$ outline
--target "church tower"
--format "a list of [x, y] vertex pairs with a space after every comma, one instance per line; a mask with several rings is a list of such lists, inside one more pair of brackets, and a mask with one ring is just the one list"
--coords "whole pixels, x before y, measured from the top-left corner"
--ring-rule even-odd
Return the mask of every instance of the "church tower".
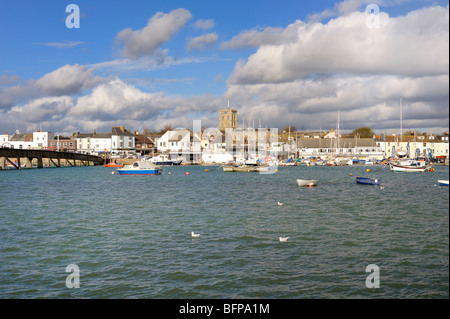
[[238, 127], [238, 123], [237, 110], [231, 109], [230, 108], [230, 102], [228, 97], [228, 108], [219, 110], [219, 130], [224, 132], [226, 128], [236, 128]]

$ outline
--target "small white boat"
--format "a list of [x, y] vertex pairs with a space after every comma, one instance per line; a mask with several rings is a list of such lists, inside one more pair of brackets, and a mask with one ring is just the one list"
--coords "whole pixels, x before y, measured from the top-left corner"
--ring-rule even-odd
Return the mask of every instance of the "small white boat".
[[318, 180], [313, 180], [297, 179], [297, 183], [299, 187], [312, 187], [317, 186], [318, 182]]
[[390, 167], [390, 170], [396, 172], [396, 171], [409, 172], [422, 172], [429, 171], [431, 167], [424, 161], [406, 160], [407, 161], [403, 161], [396, 163], [389, 163]]
[[180, 165], [182, 161], [183, 160], [173, 160], [169, 159], [169, 155], [168, 155], [163, 154], [159, 155], [150, 159], [150, 163], [151, 162], [156, 165]]
[[226, 172], [268, 172], [269, 170], [269, 166], [267, 165], [227, 165], [223, 166], [223, 171]]
[[438, 180], [439, 186], [449, 186], [449, 180]]
[[162, 170], [157, 166], [150, 162], [146, 161], [137, 161], [130, 165], [125, 165], [123, 168], [117, 169], [120, 175], [158, 175], [162, 173]]

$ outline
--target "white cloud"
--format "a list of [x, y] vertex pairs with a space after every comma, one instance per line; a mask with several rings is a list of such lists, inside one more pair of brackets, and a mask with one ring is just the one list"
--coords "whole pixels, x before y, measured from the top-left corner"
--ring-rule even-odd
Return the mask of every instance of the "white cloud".
[[391, 18], [385, 13], [380, 13], [381, 28], [370, 28], [366, 26], [367, 13], [356, 12], [331, 20], [326, 24], [316, 23], [306, 24], [298, 21], [289, 28], [296, 28], [296, 38], [294, 42], [290, 36], [289, 40], [278, 44], [262, 45], [255, 54], [249, 57], [247, 61], [239, 61], [229, 79], [229, 84], [266, 83], [274, 83], [294, 80], [306, 77], [314, 73], [384, 74], [396, 74], [421, 76], [430, 75], [448, 74], [449, 62], [449, 27], [448, 8], [436, 7], [432, 7], [408, 13], [405, 17]]
[[86, 42], [80, 41], [65, 41], [61, 42], [52, 42], [38, 43], [34, 43], [34, 45], [39, 45], [52, 47], [62, 49], [67, 49], [72, 48], [77, 46], [86, 44]]
[[95, 69], [85, 66], [81, 66], [77, 65], [66, 65], [51, 72], [45, 75], [38, 80], [32, 79], [25, 81], [20, 80], [18, 76], [4, 77], [0, 84], [0, 108], [8, 109], [12, 107], [16, 104], [27, 103], [30, 99], [34, 99], [49, 96], [61, 96], [78, 94], [93, 87], [107, 79], [92, 75]]
[[213, 32], [196, 37], [190, 40], [187, 47], [187, 51], [196, 50], [201, 50], [205, 48], [210, 47], [216, 43], [218, 39], [218, 35], [214, 32]]
[[[94, 88], [90, 94], [78, 98], [77, 103], [66, 114], [66, 125], [73, 124], [78, 125], [79, 130], [89, 130], [96, 129], [105, 131], [113, 125], [124, 124], [135, 129], [142, 129], [144, 125], [161, 130], [166, 125], [192, 127], [192, 118], [198, 119], [198, 114], [211, 114], [215, 117], [221, 99], [210, 95], [186, 97], [167, 96], [164, 92], [150, 93], [143, 92], [137, 88], [124, 82], [118, 77], [108, 82], [101, 84]], [[207, 116], [203, 115], [204, 120], [208, 123]]]
[[93, 76], [94, 69], [91, 69], [85, 66], [76, 65], [66, 65], [54, 71], [43, 76], [43, 77], [36, 81], [36, 87], [40, 88], [45, 93], [51, 95], [69, 95], [79, 93], [86, 89], [89, 89], [105, 80], [99, 77]]
[[221, 48], [224, 49], [235, 49], [245, 47], [257, 47], [268, 44], [273, 44], [281, 42], [283, 30], [282, 28], [265, 27], [267, 28], [260, 30], [255, 29], [251, 30], [245, 30], [241, 32], [236, 36], [235, 36], [229, 41], [222, 43]]
[[448, 75], [420, 77], [409, 77], [386, 75], [360, 76], [340, 76], [336, 75], [320, 77], [315, 79], [299, 79], [294, 81], [281, 83], [266, 83], [242, 85], [231, 85], [226, 93], [234, 101], [240, 101], [238, 108], [241, 122], [243, 113], [247, 119], [248, 111], [257, 124], [260, 117], [264, 126], [282, 127], [293, 125], [300, 129], [330, 129], [336, 126], [338, 109], [341, 109], [341, 129], [351, 130], [364, 126], [370, 126], [376, 129], [399, 128], [399, 98], [403, 97], [403, 109], [404, 127], [428, 127], [427, 122], [442, 128], [448, 127], [448, 107], [449, 79]]
[[59, 97], [47, 97], [35, 99], [21, 107], [15, 107], [10, 111], [16, 112], [20, 112], [20, 117], [22, 121], [33, 123], [39, 123], [43, 121], [57, 121], [63, 117], [74, 105], [74, 101], [72, 97], [66, 96], [61, 96]]
[[148, 22], [144, 28], [134, 31], [129, 28], [123, 30], [118, 33], [115, 40], [121, 49], [121, 56], [127, 58], [136, 59], [140, 57], [156, 53], [160, 50], [161, 45], [171, 39], [173, 35], [184, 27], [188, 20], [190, 20], [192, 16], [188, 10], [179, 8], [167, 14], [160, 12], [156, 13]]
[[197, 30], [201, 30], [205, 31], [213, 28], [215, 24], [214, 20], [213, 19], [209, 19], [205, 20], [199, 19], [193, 25], [193, 27]]

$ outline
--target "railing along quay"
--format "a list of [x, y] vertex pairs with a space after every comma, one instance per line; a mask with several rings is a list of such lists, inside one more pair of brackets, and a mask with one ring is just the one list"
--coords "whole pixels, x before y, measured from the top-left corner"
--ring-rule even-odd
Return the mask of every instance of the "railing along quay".
[[[45, 150], [32, 150], [22, 149], [0, 148], [0, 169], [6, 169], [7, 162], [17, 169], [22, 169], [21, 159], [25, 159], [25, 168], [32, 168], [33, 160], [36, 159], [38, 168], [44, 168], [43, 160], [46, 159], [57, 167], [61, 167], [61, 160], [65, 160], [65, 163], [73, 167], [77, 166], [77, 160], [79, 166], [99, 165], [103, 164], [104, 160], [102, 157], [91, 155], [69, 152], [65, 152]], [[15, 161], [11, 161], [11, 159], [15, 159]]]

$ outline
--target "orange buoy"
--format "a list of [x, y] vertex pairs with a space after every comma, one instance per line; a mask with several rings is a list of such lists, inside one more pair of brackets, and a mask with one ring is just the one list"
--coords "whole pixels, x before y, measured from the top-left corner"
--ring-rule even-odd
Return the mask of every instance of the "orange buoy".
[[189, 172], [184, 173], [187, 175], [189, 175]]
[[349, 176], [352, 176], [352, 173], [350, 173]]

